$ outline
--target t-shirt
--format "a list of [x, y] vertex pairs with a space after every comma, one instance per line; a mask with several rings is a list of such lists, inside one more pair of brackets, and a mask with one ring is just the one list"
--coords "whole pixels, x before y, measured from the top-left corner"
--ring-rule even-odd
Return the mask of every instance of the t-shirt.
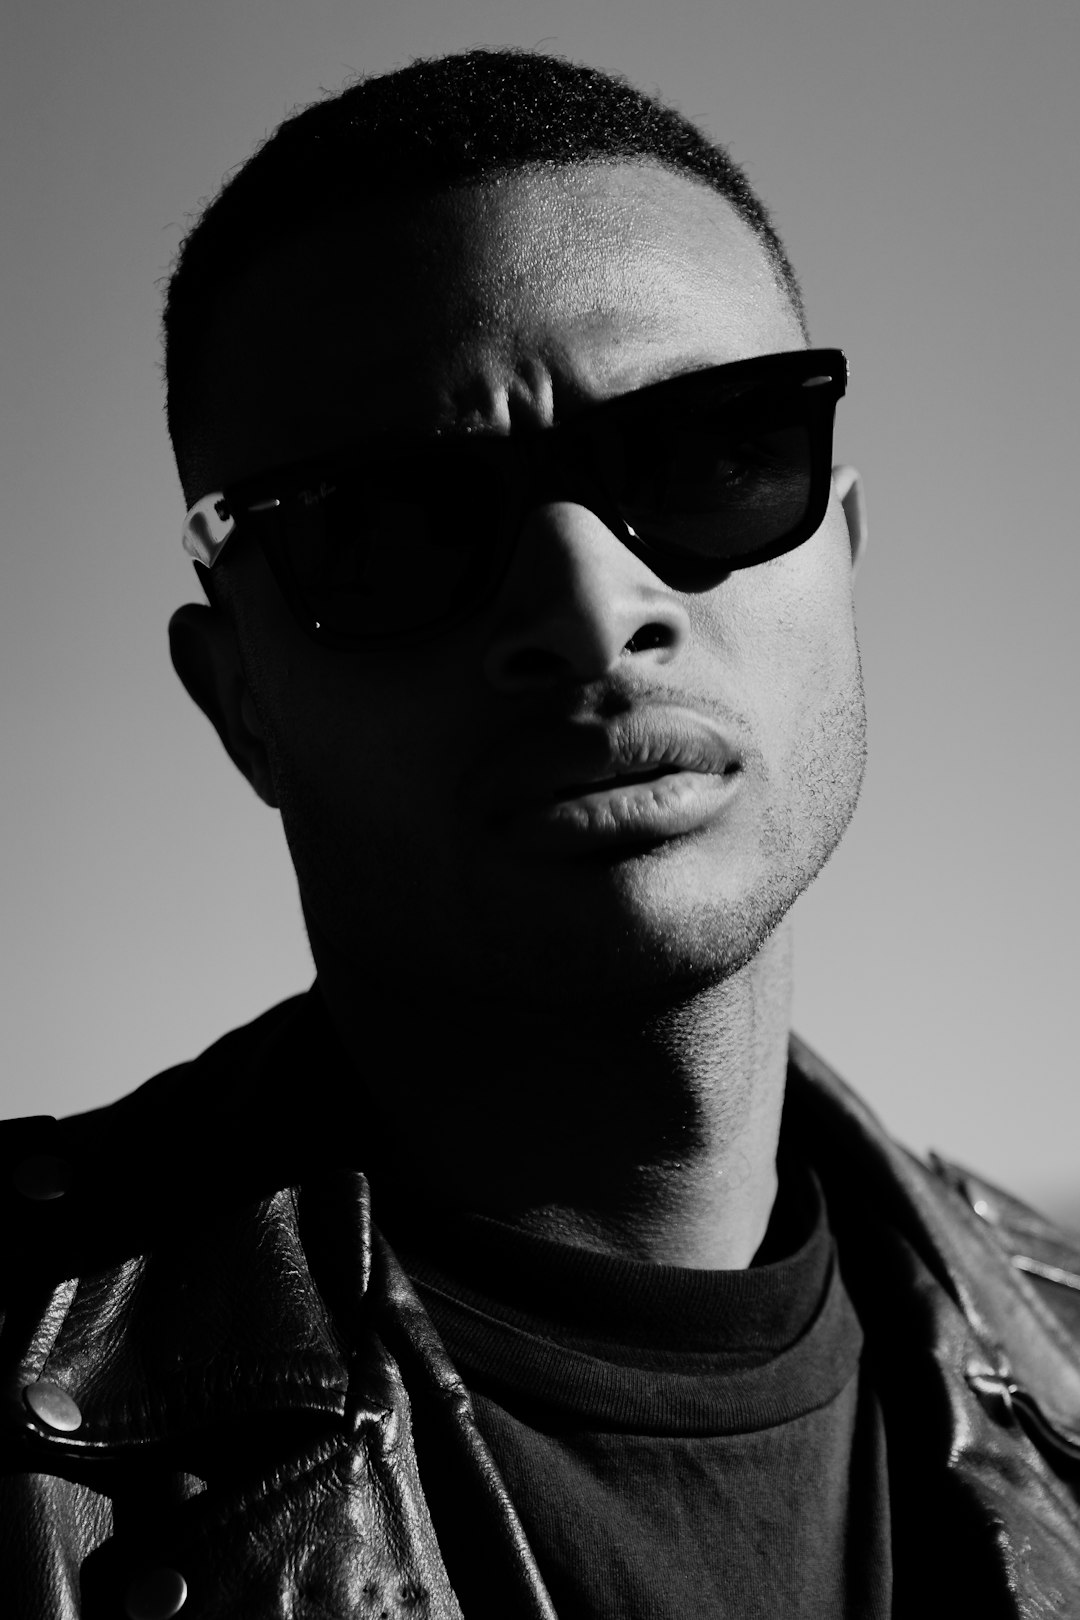
[[765, 1238], [749, 1269], [709, 1271], [616, 1258], [519, 1232], [485, 1215], [454, 1218], [422, 1232], [388, 1226], [388, 1235], [471, 1392], [478, 1422], [517, 1509], [561, 1620], [685, 1620], [689, 1615], [744, 1620], [884, 1620], [891, 1612], [892, 1582], [888, 1476], [881, 1410], [862, 1360], [863, 1334], [842, 1280], [821, 1188], [812, 1169], [781, 1154], [778, 1195]]

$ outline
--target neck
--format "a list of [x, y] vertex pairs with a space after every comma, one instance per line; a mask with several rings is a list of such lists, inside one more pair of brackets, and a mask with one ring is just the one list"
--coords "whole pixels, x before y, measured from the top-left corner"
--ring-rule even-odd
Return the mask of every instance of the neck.
[[[357, 975], [316, 948], [319, 986], [333, 1022], [362, 1074], [384, 1138], [373, 1179], [388, 1199], [415, 1210], [484, 1213], [528, 1231], [601, 1252], [690, 1267], [744, 1269], [762, 1241], [776, 1193], [776, 1156], [786, 1071], [791, 981], [790, 925], [784, 922], [752, 961], [732, 978], [673, 1003], [628, 1014], [626, 1008], [508, 1008], [479, 1000], [416, 1003], [415, 993], [379, 982], [375, 999], [367, 972], [362, 1006], [356, 991]], [[373, 1039], [371, 1005], [380, 1007], [379, 1032]]]

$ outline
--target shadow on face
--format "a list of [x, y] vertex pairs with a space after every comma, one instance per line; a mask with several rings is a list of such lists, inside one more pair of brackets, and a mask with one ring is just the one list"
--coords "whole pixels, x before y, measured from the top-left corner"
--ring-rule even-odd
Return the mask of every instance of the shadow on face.
[[[230, 615], [183, 609], [173, 627], [178, 669], [256, 789], [281, 808], [320, 971], [434, 974], [460, 992], [540, 1001], [583, 993], [637, 994], [729, 975], [748, 961], [834, 848], [853, 810], [863, 769], [864, 715], [851, 603], [851, 538], [838, 500], [815, 535], [795, 551], [692, 594], [671, 588], [587, 509], [560, 499], [528, 514], [499, 593], [464, 622], [428, 640], [346, 655], [315, 647], [295, 626], [257, 548], [238, 546], [225, 567]], [[798, 321], [758, 240], [724, 200], [701, 184], [645, 163], [523, 174], [416, 202], [373, 207], [252, 267], [223, 298], [203, 356], [206, 407], [189, 495], [391, 429], [408, 435], [535, 432], [597, 401], [681, 372], [804, 345]], [[540, 847], [519, 831], [541, 787], [578, 763], [581, 738], [610, 737], [620, 725], [660, 752], [670, 738], [677, 781], [642, 794], [654, 805], [669, 792], [687, 814], [639, 812], [645, 836]], [[707, 800], [721, 772], [678, 762], [697, 734], [717, 738], [736, 785]], [[587, 817], [639, 814], [623, 805], [586, 807]]]

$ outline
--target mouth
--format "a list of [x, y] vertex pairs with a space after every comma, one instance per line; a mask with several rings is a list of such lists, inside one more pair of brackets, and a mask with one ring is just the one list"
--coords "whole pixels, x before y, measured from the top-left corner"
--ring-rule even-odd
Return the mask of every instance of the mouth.
[[742, 766], [733, 746], [710, 721], [678, 709], [650, 709], [622, 716], [614, 722], [582, 722], [519, 737], [508, 751], [492, 762], [482, 782], [486, 818], [500, 839], [523, 851], [556, 857], [657, 846], [702, 831], [726, 814], [742, 783]]
[[614, 789], [659, 781], [676, 773], [680, 768], [667, 764], [637, 771], [620, 772], [595, 780], [572, 783], [553, 790], [551, 796], [553, 802], [573, 799]]
[[539, 856], [566, 857], [598, 852], [625, 853], [672, 843], [703, 832], [722, 818], [736, 796], [742, 779], [739, 766], [732, 764], [719, 773], [706, 773], [669, 766], [562, 788], [546, 802], [522, 809], [510, 819], [505, 829], [515, 844]]

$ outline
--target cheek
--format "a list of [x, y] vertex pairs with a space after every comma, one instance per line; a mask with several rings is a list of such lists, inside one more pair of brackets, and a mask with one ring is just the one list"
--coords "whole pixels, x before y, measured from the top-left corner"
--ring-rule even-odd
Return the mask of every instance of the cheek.
[[442, 848], [451, 835], [447, 813], [461, 771], [475, 747], [476, 694], [458, 669], [435, 668], [419, 657], [377, 663], [349, 654], [330, 654], [306, 644], [265, 672], [274, 737], [272, 766], [289, 837], [331, 845], [351, 865], [377, 849], [402, 850], [403, 841], [418, 850]]
[[384, 802], [404, 796], [424, 773], [429, 740], [425, 738], [420, 707], [410, 702], [408, 690], [386, 690], [384, 682], [364, 680], [356, 669], [339, 670], [332, 664], [317, 671], [317, 678], [299, 678], [280, 685], [275, 695], [277, 733], [293, 774], [308, 782], [322, 804], [339, 806], [348, 818], [362, 809], [365, 817], [376, 816]]
[[320, 796], [332, 786], [335, 796], [347, 798], [351, 787], [363, 792], [399, 774], [398, 764], [422, 765], [425, 751], [423, 681], [409, 664], [388, 672], [386, 662], [319, 648], [300, 630], [260, 561], [244, 557], [234, 598], [245, 672], [279, 767], [286, 769], [293, 780], [302, 779]]
[[839, 702], [843, 702], [859, 687], [859, 660], [854, 624], [850, 549], [842, 515], [832, 512], [814, 538], [781, 558], [731, 575], [714, 595], [714, 600], [696, 603], [695, 617], [738, 683], [741, 697], [752, 715], [763, 751], [775, 759]]

